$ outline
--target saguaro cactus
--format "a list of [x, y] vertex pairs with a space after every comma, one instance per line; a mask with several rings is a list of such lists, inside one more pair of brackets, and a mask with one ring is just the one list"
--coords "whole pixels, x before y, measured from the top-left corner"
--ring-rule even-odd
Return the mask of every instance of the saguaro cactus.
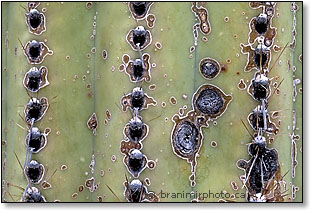
[[[279, 191], [283, 199], [277, 201], [302, 202], [302, 196], [302, 3], [278, 2], [274, 5], [274, 12], [269, 32], [275, 34], [270, 48], [255, 48], [252, 38], [261, 35], [251, 33], [251, 21], [253, 17], [259, 17], [256, 24], [263, 26], [264, 20], [259, 16], [262, 11], [261, 3], [237, 2], [155, 2], [151, 3], [91, 2], [2, 2], [2, 202], [26, 201], [22, 195], [39, 193], [44, 196], [34, 201], [61, 202], [116, 202], [139, 201], [181, 202], [255, 201], [247, 197], [248, 187], [240, 177], [245, 173], [236, 166], [239, 159], [248, 160], [252, 157], [247, 148], [254, 132], [248, 122], [248, 117], [259, 103], [248, 92], [257, 67], [265, 65], [272, 69], [268, 75], [271, 95], [268, 99], [268, 115], [270, 120], [278, 129], [277, 134], [265, 134], [267, 149], [276, 148], [280, 169], [276, 176], [281, 178]], [[32, 134], [42, 134], [41, 148], [30, 156], [36, 161], [25, 167], [27, 124], [20, 116], [24, 116], [24, 111], [30, 96], [37, 99], [48, 98], [48, 109], [36, 124]], [[191, 165], [173, 150], [172, 139], [176, 120], [184, 119], [191, 110], [197, 111], [194, 126], [186, 122], [183, 139], [187, 147], [197, 124], [201, 135], [199, 149], [195, 154], [195, 172], [190, 181]], [[128, 101], [133, 88], [142, 88], [150, 106], [145, 110], [137, 112], [139, 116], [129, 114], [130, 107], [121, 102]], [[127, 170], [124, 145], [138, 158], [141, 152], [152, 170], [142, 170], [135, 174]], [[210, 117], [207, 113], [216, 116], [215, 106], [222, 107], [209, 96], [213, 94], [198, 95], [206, 86], [220, 89], [217, 94], [227, 98], [227, 103], [219, 117]], [[140, 139], [128, 131], [131, 117], [137, 127], [140, 121], [145, 130]], [[127, 190], [129, 182], [133, 184], [131, 189], [143, 189], [147, 192], [143, 199]], [[24, 166], [28, 175], [33, 170], [40, 170], [30, 186], [25, 177]], [[43, 47], [43, 52], [37, 55], [34, 47], [30, 58], [23, 53], [38, 44]], [[266, 62], [251, 63], [254, 56], [270, 58]], [[148, 34], [143, 43], [139, 29], [143, 27]], [[29, 77], [33, 83], [23, 86]], [[136, 142], [137, 149], [132, 144], [128, 146], [129, 142]], [[138, 39], [134, 41], [134, 33], [138, 33]], [[35, 86], [40, 77], [43, 82]], [[249, 131], [245, 129], [242, 120]]]

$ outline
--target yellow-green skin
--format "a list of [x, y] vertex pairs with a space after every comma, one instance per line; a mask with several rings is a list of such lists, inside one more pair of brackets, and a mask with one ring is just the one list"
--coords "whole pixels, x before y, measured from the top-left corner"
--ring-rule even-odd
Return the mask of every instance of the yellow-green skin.
[[[3, 190], [9, 192], [16, 201], [23, 192], [13, 187], [7, 187], [5, 183], [11, 183], [26, 188], [26, 179], [21, 180], [22, 172], [13, 153], [23, 162], [26, 151], [24, 141], [27, 132], [18, 127], [15, 123], [25, 126], [19, 115], [23, 115], [24, 105], [30, 100], [22, 84], [25, 73], [30, 69], [18, 40], [25, 44], [29, 40], [47, 41], [47, 45], [55, 54], [46, 57], [43, 63], [49, 70], [48, 77], [50, 85], [39, 91], [39, 97], [46, 96], [49, 100], [50, 106], [44, 118], [36, 124], [42, 129], [50, 127], [52, 131], [48, 137], [48, 144], [40, 153], [32, 156], [48, 169], [47, 179], [56, 168], [56, 173], [48, 182], [52, 185], [51, 189], [41, 191], [47, 201], [78, 202], [98, 202], [97, 197], [102, 196], [105, 202], [119, 202], [106, 186], [110, 186], [118, 197], [123, 201], [125, 174], [131, 179], [122, 161], [123, 156], [120, 152], [120, 142], [123, 138], [123, 128], [131, 117], [129, 113], [121, 113], [119, 102], [124, 93], [128, 93], [137, 85], [130, 82], [127, 74], [118, 71], [122, 55], [128, 53], [133, 59], [138, 57], [125, 40], [128, 31], [137, 26], [125, 3], [94, 3], [90, 9], [86, 9], [86, 3], [40, 3], [39, 10], [45, 9], [47, 31], [40, 36], [29, 34], [24, 18], [25, 10], [20, 6], [26, 3], [2, 3], [2, 140], [5, 144], [2, 148], [2, 172]], [[212, 29], [207, 42], [202, 41], [203, 34], [199, 33], [198, 46], [191, 59], [189, 50], [193, 43], [192, 27], [196, 20], [191, 10], [191, 3], [166, 3], [155, 3], [151, 6], [150, 13], [156, 16], [155, 28], [151, 29], [153, 42], [144, 52], [151, 54], [151, 63], [156, 63], [156, 67], [151, 69], [152, 82], [141, 85], [147, 93], [157, 101], [157, 105], [141, 112], [144, 122], [150, 126], [149, 134], [143, 142], [143, 152], [149, 159], [158, 161], [155, 170], [147, 169], [140, 174], [140, 180], [150, 178], [151, 184], [148, 189], [156, 193], [165, 192], [210, 192], [246, 193], [239, 178], [244, 172], [236, 167], [237, 159], [249, 159], [246, 144], [252, 140], [239, 119], [246, 121], [247, 116], [257, 104], [246, 91], [239, 90], [237, 86], [241, 78], [248, 81], [253, 77], [254, 71], [247, 73], [243, 71], [248, 57], [241, 53], [240, 43], [247, 44], [249, 29], [248, 23], [252, 17], [257, 16], [261, 10], [252, 10], [247, 2], [231, 3], [210, 2], [206, 4]], [[217, 120], [217, 124], [203, 129], [204, 138], [196, 171], [196, 186], [192, 189], [189, 183], [190, 165], [173, 153], [170, 142], [170, 137], [173, 125], [171, 118], [183, 106], [191, 107], [191, 97], [198, 87], [205, 83], [213, 84], [234, 97], [224, 115]], [[282, 110], [280, 133], [276, 136], [273, 144], [268, 146], [277, 149], [282, 170], [282, 174], [291, 169], [291, 144], [288, 134], [292, 126], [292, 109], [296, 109], [298, 134], [302, 134], [302, 94], [298, 93], [296, 102], [292, 103], [292, 71], [287, 71], [287, 60], [297, 67], [297, 78], [302, 79], [302, 64], [298, 58], [302, 51], [302, 4], [298, 2], [297, 21], [297, 41], [295, 51], [286, 48], [281, 58], [283, 65], [276, 64], [269, 77], [276, 76], [284, 80], [280, 88], [280, 96], [274, 95], [269, 101], [269, 111]], [[275, 16], [272, 24], [278, 31], [274, 44], [282, 47], [292, 39], [293, 14], [290, 10], [290, 3], [277, 3]], [[206, 57], [211, 57], [226, 65], [226, 71], [210, 82], [203, 79], [198, 70], [200, 60]], [[299, 164], [296, 169], [296, 178], [292, 179], [290, 173], [283, 178], [287, 182], [288, 194], [285, 200], [292, 197], [290, 183], [299, 187], [295, 201], [302, 201], [302, 154], [300, 150], [302, 143], [302, 136], [297, 143]], [[91, 193], [86, 189], [75, 198], [71, 198], [91, 175], [89, 166], [93, 150], [95, 155], [95, 181], [100, 184], [96, 192]], [[93, 112], [97, 114], [99, 126], [95, 137], [85, 124]], [[189, 198], [169, 198], [161, 198], [161, 202], [190, 202]], [[93, 32], [94, 15], [96, 15], [96, 35], [94, 40], [89, 39]], [[106, 112], [107, 108], [111, 113], [111, 120], [105, 126]], [[231, 181], [235, 181], [239, 187], [239, 191], [234, 191], [231, 186]], [[101, 54], [104, 48], [108, 53], [108, 60], [103, 60]], [[176, 105], [170, 104], [169, 100], [172, 95], [178, 100]], [[272, 50], [272, 65], [280, 53], [276, 53]], [[2, 199], [9, 202], [13, 201], [7, 192]], [[157, 41], [162, 44], [162, 50], [154, 50]], [[216, 202], [219, 198], [207, 198], [204, 202]], [[217, 141], [217, 148], [211, 147], [210, 141]], [[148, 86], [156, 83], [156, 89], [151, 91]], [[246, 198], [236, 198], [231, 200], [244, 202]], [[4, 46], [7, 31], [8, 49]], [[111, 161], [111, 155], [116, 155], [116, 162]], [[67, 170], [59, 170], [62, 165], [68, 166]], [[139, 21], [139, 24], [146, 26], [145, 21]], [[90, 90], [86, 88], [87, 83], [92, 85]], [[91, 52], [92, 47], [96, 47], [96, 53]], [[166, 108], [161, 107], [162, 102], [166, 102]], [[229, 21], [225, 22], [224, 17], [229, 17]], [[187, 99], [183, 99], [182, 95], [187, 95]], [[225, 63], [228, 58], [232, 63]], [[79, 76], [74, 82], [74, 75]], [[100, 176], [103, 169], [105, 176]], [[82, 80], [84, 74], [88, 79]], [[90, 91], [93, 97], [87, 96]], [[13, 54], [17, 47], [17, 55]]]

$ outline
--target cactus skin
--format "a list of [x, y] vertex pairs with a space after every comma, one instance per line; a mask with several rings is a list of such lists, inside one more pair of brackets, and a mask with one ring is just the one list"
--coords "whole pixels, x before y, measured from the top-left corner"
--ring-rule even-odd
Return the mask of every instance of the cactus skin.
[[[25, 23], [24, 12], [19, 2], [9, 3], [2, 3], [2, 47], [2, 140], [6, 142], [2, 149], [2, 159], [5, 163], [5, 169], [2, 161], [2, 179], [6, 182], [26, 187], [26, 179], [21, 180], [22, 172], [14, 155], [14, 151], [22, 162], [25, 155], [25, 131], [16, 126], [15, 122], [26, 127], [18, 115], [23, 113], [23, 106], [30, 100], [21, 84], [25, 74], [30, 68], [19, 44], [18, 38], [24, 43], [33, 39], [41, 41], [47, 38], [47, 44], [54, 54], [46, 57], [43, 64], [49, 69], [48, 79], [50, 84], [39, 92], [39, 97], [46, 96], [49, 100], [50, 106], [43, 120], [37, 123], [41, 129], [50, 127], [52, 131], [48, 137], [48, 144], [40, 153], [32, 156], [49, 169], [47, 177], [57, 168], [56, 173], [49, 181], [53, 188], [41, 191], [48, 202], [59, 200], [63, 202], [98, 202], [97, 196], [102, 196], [104, 202], [120, 202], [106, 187], [107, 183], [122, 201], [126, 201], [123, 195], [126, 169], [122, 161], [123, 156], [119, 150], [123, 128], [130, 118], [130, 113], [121, 112], [118, 106], [121, 97], [135, 86], [124, 72], [118, 71], [122, 55], [126, 53], [133, 58], [139, 57], [125, 41], [128, 30], [137, 27], [125, 3], [93, 3], [91, 8], [87, 9], [84, 2], [75, 3], [43, 2], [38, 6], [39, 10], [46, 8], [46, 30], [40, 37], [30, 34]], [[213, 192], [244, 193], [239, 176], [243, 173], [234, 165], [238, 159], [248, 157], [246, 144], [250, 142], [250, 137], [240, 122], [240, 118], [244, 120], [256, 104], [246, 91], [240, 91], [237, 86], [241, 78], [249, 81], [253, 76], [253, 71], [247, 74], [243, 70], [248, 57], [240, 52], [240, 43], [247, 43], [249, 30], [248, 21], [259, 13], [259, 10], [250, 9], [247, 2], [211, 2], [206, 3], [211, 29], [207, 43], [200, 39], [204, 36], [199, 33], [198, 46], [193, 54], [193, 58], [189, 58], [189, 49], [193, 44], [192, 28], [195, 16], [191, 11], [191, 3], [155, 2], [150, 9], [150, 13], [156, 16], [155, 27], [151, 29], [153, 42], [143, 51], [151, 55], [151, 63], [156, 63], [156, 67], [151, 69], [152, 82], [143, 84], [144, 91], [157, 101], [157, 106], [141, 112], [142, 119], [151, 127], [148, 136], [143, 142], [143, 152], [149, 159], [158, 160], [156, 167], [153, 171], [146, 169], [140, 176], [140, 180], [150, 178], [151, 184], [148, 189], [155, 192], [209, 192]], [[188, 181], [191, 166], [173, 154], [170, 143], [170, 135], [173, 125], [171, 118], [184, 104], [190, 109], [192, 95], [203, 83], [210, 83], [219, 87], [227, 94], [231, 94], [234, 98], [223, 116], [217, 120], [217, 124], [203, 129], [204, 139], [196, 171], [196, 186], [191, 188]], [[287, 184], [291, 182], [299, 188], [294, 202], [302, 202], [302, 154], [300, 150], [302, 143], [302, 94], [298, 93], [296, 103], [292, 103], [292, 71], [287, 72], [287, 59], [296, 64], [296, 77], [302, 79], [302, 63], [297, 59], [302, 51], [302, 2], [297, 13], [297, 44], [294, 52], [287, 49], [281, 57], [282, 65], [276, 64], [270, 76], [278, 76], [285, 79], [280, 88], [281, 92], [280, 96], [274, 95], [270, 103], [269, 110], [284, 110], [282, 114], [280, 132], [271, 146], [278, 150], [282, 174], [291, 169], [291, 147], [287, 127], [292, 125], [292, 108], [296, 109], [298, 133], [301, 139], [297, 142], [299, 164], [296, 169], [296, 176], [293, 180], [289, 173], [285, 178]], [[273, 26], [279, 28], [274, 43], [279, 46], [283, 46], [292, 40], [292, 25], [293, 18], [289, 2], [276, 4], [280, 16], [273, 19]], [[221, 72], [216, 79], [207, 82], [200, 74], [198, 68], [200, 60], [210, 56], [225, 65], [226, 70]], [[89, 166], [93, 148], [95, 156], [95, 182], [100, 184], [98, 190], [92, 193], [86, 188], [73, 199], [72, 194], [78, 192], [78, 187], [91, 177]], [[99, 123], [96, 136], [87, 128], [86, 123], [93, 111], [97, 115]], [[13, 195], [21, 195], [21, 191], [11, 186], [2, 185], [3, 189]], [[94, 14], [96, 17], [96, 35], [94, 40], [89, 40], [93, 30]], [[184, 199], [161, 198], [161, 202], [191, 201]], [[111, 120], [104, 124], [107, 108], [111, 113]], [[235, 181], [239, 187], [239, 191], [233, 191], [230, 182]], [[162, 45], [162, 49], [155, 51], [154, 45], [158, 40]], [[176, 105], [170, 104], [169, 99], [172, 95], [178, 100]], [[102, 59], [101, 53], [104, 48], [108, 53], [107, 60]], [[272, 50], [271, 65], [279, 55]], [[6, 193], [1, 199], [12, 202], [10, 196]], [[208, 198], [204, 202], [216, 202], [219, 198]], [[151, 84], [156, 84], [156, 89], [151, 91], [147, 88]], [[217, 142], [217, 148], [209, 146], [212, 140]], [[230, 199], [244, 203], [245, 198]], [[65, 170], [59, 170], [64, 163], [69, 168]], [[116, 162], [111, 161], [112, 154], [116, 156]], [[168, 105], [164, 108], [160, 105], [163, 101]], [[91, 52], [92, 47], [96, 47], [96, 53]], [[86, 88], [86, 84], [91, 84], [90, 90]], [[229, 22], [225, 22], [224, 17], [229, 17]], [[4, 46], [8, 39], [8, 49]], [[74, 75], [79, 76], [74, 83]], [[104, 177], [99, 173], [104, 169]], [[110, 71], [113, 65], [116, 71]], [[145, 21], [138, 21], [145, 26]], [[84, 74], [88, 79], [82, 80]], [[291, 198], [291, 187], [288, 192]], [[65, 56], [71, 56], [68, 61]], [[189, 97], [183, 99], [184, 94]]]

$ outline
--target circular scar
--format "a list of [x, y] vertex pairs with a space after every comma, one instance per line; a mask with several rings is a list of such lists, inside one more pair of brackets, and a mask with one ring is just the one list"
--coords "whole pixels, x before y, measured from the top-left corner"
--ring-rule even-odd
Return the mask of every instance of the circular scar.
[[232, 96], [228, 95], [225, 94], [222, 90], [217, 87], [213, 85], [207, 84], [200, 86], [193, 96], [193, 100], [192, 102], [194, 110], [198, 116], [202, 116], [206, 118], [207, 119], [215, 119], [221, 116], [226, 110], [228, 105], [231, 101], [232, 100]]
[[219, 62], [214, 59], [210, 58], [205, 58], [201, 60], [199, 65], [200, 69], [199, 69], [201, 74], [205, 79], [210, 80], [216, 78], [220, 72], [221, 67], [220, 66]]
[[183, 159], [187, 160], [187, 162], [191, 164], [191, 174], [189, 177], [190, 183], [191, 181], [191, 186], [195, 186], [196, 182], [195, 181], [195, 173], [197, 161], [198, 154], [202, 144], [203, 135], [202, 133], [200, 124], [195, 115], [195, 111], [189, 111], [186, 117], [180, 118], [177, 114], [172, 117], [172, 121], [174, 122], [174, 126], [171, 135], [171, 143], [173, 151], [177, 156]]

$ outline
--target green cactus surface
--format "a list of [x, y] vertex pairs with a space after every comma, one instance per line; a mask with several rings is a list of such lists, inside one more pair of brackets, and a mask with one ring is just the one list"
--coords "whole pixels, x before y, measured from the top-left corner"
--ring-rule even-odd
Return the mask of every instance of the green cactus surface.
[[[149, 127], [148, 136], [142, 141], [143, 147], [141, 151], [150, 159], [156, 162], [156, 167], [152, 170], [146, 168], [138, 178], [145, 183], [151, 181], [147, 189], [157, 194], [160, 198], [160, 202], [191, 202], [193, 198], [180, 196], [176, 198], [170, 197], [174, 193], [229, 193], [229, 197], [210, 197], [198, 200], [204, 202], [230, 201], [239, 202], [246, 202], [246, 189], [239, 177], [245, 174], [235, 164], [240, 159], [249, 160], [248, 145], [252, 139], [240, 120], [244, 121], [250, 132], [254, 133], [247, 120], [248, 115], [258, 104], [246, 91], [238, 88], [241, 78], [248, 88], [255, 71], [245, 72], [244, 68], [247, 63], [247, 55], [242, 53], [240, 43], [247, 45], [250, 30], [249, 21], [260, 14], [261, 9], [251, 9], [248, 2], [207, 2], [198, 4], [207, 9], [211, 31], [206, 36], [198, 30], [198, 41], [195, 50], [189, 49], [194, 46], [193, 25], [198, 22], [191, 8], [192, 2], [154, 2], [150, 7], [149, 14], [153, 14], [156, 18], [153, 29], [148, 27], [145, 20], [136, 21], [131, 14], [127, 3], [117, 2], [41, 2], [37, 9], [45, 15], [46, 31], [39, 35], [30, 34], [25, 21], [26, 2], [2, 2], [2, 68], [1, 72], [2, 102], [2, 202], [15, 202], [20, 201], [24, 192], [13, 185], [26, 188], [27, 182], [15, 154], [23, 166], [26, 153], [25, 138], [27, 134], [27, 126], [20, 116], [24, 116], [24, 109], [30, 99], [22, 82], [26, 73], [32, 67], [47, 66], [49, 85], [29, 95], [36, 98], [47, 97], [50, 106], [42, 119], [34, 124], [42, 130], [49, 127], [51, 131], [47, 138], [47, 146], [31, 157], [45, 166], [45, 179], [52, 187], [48, 189], [35, 185], [48, 202], [127, 202], [124, 195], [126, 175], [130, 181], [134, 179], [123, 162], [124, 155], [120, 152], [120, 143], [124, 138], [123, 129], [132, 117], [129, 111], [123, 112], [120, 102], [122, 97], [140, 85], [147, 94], [158, 103], [138, 113]], [[284, 79], [279, 89], [268, 101], [268, 110], [270, 114], [274, 111], [279, 111], [278, 118], [270, 118], [279, 128], [279, 134], [269, 136], [275, 140], [266, 146], [277, 149], [282, 174], [288, 173], [283, 179], [286, 184], [286, 189], [282, 185], [281, 192], [286, 191], [285, 202], [302, 202], [302, 167], [303, 163], [302, 106], [302, 25], [303, 7], [302, 2], [297, 2], [296, 19], [296, 43], [294, 49], [289, 45], [284, 49], [284, 45], [293, 41], [294, 13], [290, 2], [276, 2], [272, 26], [278, 29], [272, 46], [278, 46], [280, 50], [271, 48], [271, 59], [269, 67], [274, 66], [268, 77], [274, 77], [271, 90], [275, 92], [274, 83]], [[179, 113], [179, 109], [185, 106], [183, 118], [192, 108], [192, 96], [202, 84], [211, 84], [220, 88], [224, 93], [233, 97], [224, 114], [202, 129], [203, 137], [196, 168], [196, 186], [190, 187], [191, 166], [187, 161], [176, 156], [171, 147], [171, 134], [174, 124], [171, 117]], [[141, 53], [149, 53], [151, 82], [133, 83], [121, 68], [123, 55], [128, 54], [131, 59], [139, 58], [139, 53], [133, 50], [126, 40], [127, 32], [141, 25], [152, 33], [152, 43]], [[54, 54], [46, 56], [41, 64], [29, 64], [21, 46], [32, 40], [44, 42]], [[221, 64], [221, 71], [217, 77], [212, 80], [205, 80], [199, 72], [199, 62], [207, 56], [216, 60]], [[86, 123], [93, 113], [96, 113], [98, 123], [95, 136]], [[292, 157], [292, 141], [296, 142], [296, 159], [298, 163], [293, 178]], [[95, 190], [88, 189], [85, 182], [92, 177], [95, 179], [94, 184]], [[296, 88], [297, 96], [293, 102], [293, 81], [297, 82]], [[294, 133], [297, 137], [293, 141], [290, 135]], [[162, 45], [161, 50], [156, 45], [157, 41]], [[294, 121], [294, 109], [297, 115]]]

